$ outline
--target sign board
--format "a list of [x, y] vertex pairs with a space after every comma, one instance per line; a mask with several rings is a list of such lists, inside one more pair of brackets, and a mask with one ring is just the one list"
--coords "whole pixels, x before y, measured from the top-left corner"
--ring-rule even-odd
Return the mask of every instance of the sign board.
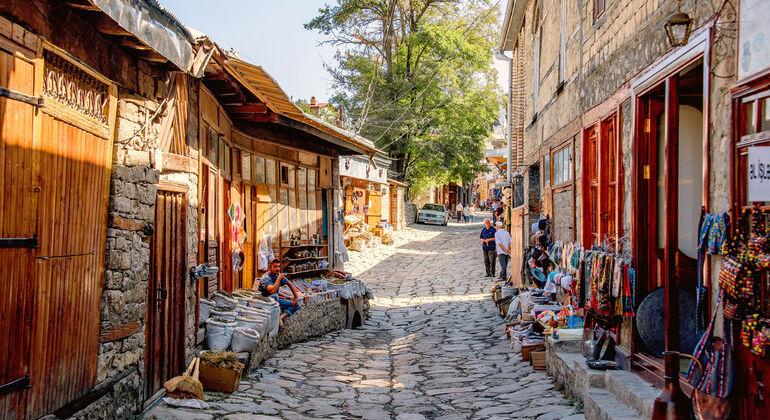
[[748, 198], [748, 202], [757, 202], [770, 201], [770, 147], [749, 147], [748, 154], [747, 170]]
[[770, 29], [767, 24], [767, 18], [770, 14], [770, 3], [765, 0], [741, 0], [740, 5], [738, 44], [738, 78], [742, 79], [765, 69], [770, 65]]

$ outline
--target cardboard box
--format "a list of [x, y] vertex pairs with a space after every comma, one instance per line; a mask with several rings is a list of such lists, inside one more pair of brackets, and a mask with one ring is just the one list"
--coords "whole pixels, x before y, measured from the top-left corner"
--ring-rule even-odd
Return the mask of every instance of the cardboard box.
[[545, 370], [547, 366], [546, 357], [546, 353], [544, 349], [540, 349], [538, 350], [534, 350], [530, 352], [530, 356], [531, 364], [534, 370]]
[[537, 350], [546, 348], [544, 343], [539, 343], [541, 344], [528, 345], [524, 345], [523, 344], [521, 353], [522, 355], [522, 361], [529, 361], [531, 356], [531, 352]]
[[238, 389], [242, 373], [242, 370], [231, 369], [209, 366], [202, 364], [200, 366], [199, 378], [205, 390], [211, 390], [227, 392], [232, 392]]

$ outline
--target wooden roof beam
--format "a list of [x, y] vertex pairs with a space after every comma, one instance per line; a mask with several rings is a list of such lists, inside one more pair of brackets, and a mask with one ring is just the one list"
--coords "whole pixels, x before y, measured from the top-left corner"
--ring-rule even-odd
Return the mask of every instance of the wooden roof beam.
[[266, 104], [262, 103], [251, 103], [251, 104], [236, 106], [226, 106], [227, 113], [240, 114], [266, 114], [268, 110]]
[[130, 32], [122, 28], [114, 21], [110, 18], [106, 16], [102, 15], [97, 20], [95, 26], [97, 30], [101, 33], [106, 35], [119, 36], [129, 36], [133, 37], [135, 35]]
[[88, 11], [101, 12], [101, 9], [91, 4], [83, 4], [79, 3], [67, 2], [66, 5], [71, 8], [81, 10]]

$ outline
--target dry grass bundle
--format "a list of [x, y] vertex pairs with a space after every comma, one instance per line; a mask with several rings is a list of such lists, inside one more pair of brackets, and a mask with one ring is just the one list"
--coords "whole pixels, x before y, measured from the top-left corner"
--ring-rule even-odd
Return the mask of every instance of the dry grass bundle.
[[240, 370], [244, 369], [245, 365], [238, 360], [237, 354], [231, 351], [218, 351], [216, 352], [208, 352], [201, 354], [200, 359], [204, 365], [223, 368]]

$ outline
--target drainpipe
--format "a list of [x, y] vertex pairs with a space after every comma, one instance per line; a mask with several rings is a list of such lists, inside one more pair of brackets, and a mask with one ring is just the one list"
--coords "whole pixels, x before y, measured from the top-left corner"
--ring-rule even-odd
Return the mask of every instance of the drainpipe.
[[511, 185], [512, 177], [512, 165], [513, 167], [511, 148], [511, 125], [512, 121], [511, 117], [512, 103], [512, 74], [513, 76], [512, 62], [513, 58], [508, 57], [504, 55], [502, 50], [498, 50], [495, 54], [495, 59], [506, 61], [508, 62], [509, 78], [508, 100], [506, 112], [507, 154], [507, 158], [508, 162], [507, 167], [507, 175], [506, 179], [509, 185]]

